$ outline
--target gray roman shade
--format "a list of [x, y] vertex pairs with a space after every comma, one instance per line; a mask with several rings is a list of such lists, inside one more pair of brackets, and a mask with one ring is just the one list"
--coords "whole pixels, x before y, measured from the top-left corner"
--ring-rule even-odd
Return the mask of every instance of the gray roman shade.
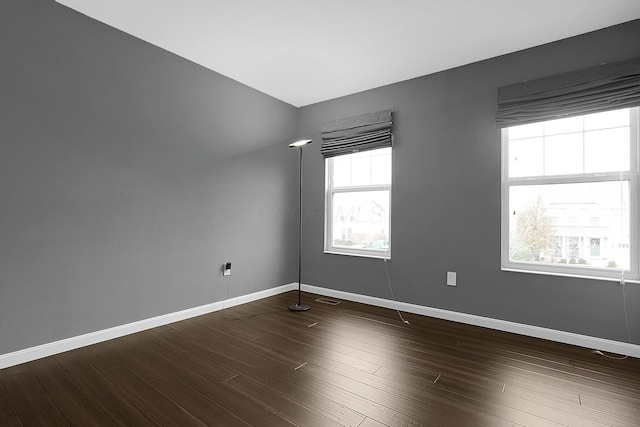
[[564, 117], [587, 114], [622, 108], [640, 106], [640, 57], [627, 60], [593, 67], [576, 71], [501, 87], [498, 90], [498, 109], [495, 120], [499, 128], [548, 120]]
[[326, 158], [361, 151], [392, 146], [392, 138], [391, 129], [392, 125], [391, 116], [392, 110], [386, 110], [337, 120], [323, 124], [321, 128], [322, 142], [320, 150], [322, 155]]

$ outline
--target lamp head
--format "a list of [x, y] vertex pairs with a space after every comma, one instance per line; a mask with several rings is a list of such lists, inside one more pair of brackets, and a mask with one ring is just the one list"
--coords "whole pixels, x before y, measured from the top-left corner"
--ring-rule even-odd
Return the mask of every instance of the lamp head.
[[312, 140], [310, 139], [300, 139], [288, 145], [288, 148], [296, 148], [301, 147], [308, 144], [312, 143]]

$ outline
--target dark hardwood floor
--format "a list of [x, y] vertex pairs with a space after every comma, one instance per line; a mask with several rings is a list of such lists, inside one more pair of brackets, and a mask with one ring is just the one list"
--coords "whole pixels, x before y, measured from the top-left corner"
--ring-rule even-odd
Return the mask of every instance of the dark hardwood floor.
[[291, 312], [285, 307], [296, 300], [296, 293], [288, 293], [20, 365], [0, 370], [0, 426], [144, 426], [148, 425], [185, 426], [496, 426], [516, 425], [529, 426], [640, 426], [640, 359], [611, 360], [586, 349], [404, 313], [410, 325], [401, 322], [397, 312], [342, 300], [337, 306], [315, 301], [318, 295], [304, 294], [304, 301], [312, 307], [308, 312]]

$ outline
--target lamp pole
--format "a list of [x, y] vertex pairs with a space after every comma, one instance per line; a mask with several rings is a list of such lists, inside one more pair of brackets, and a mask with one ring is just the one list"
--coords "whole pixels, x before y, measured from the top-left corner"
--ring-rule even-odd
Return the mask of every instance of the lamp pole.
[[305, 311], [309, 310], [309, 306], [301, 303], [301, 261], [302, 239], [302, 205], [303, 183], [303, 157], [302, 148], [313, 141], [309, 139], [305, 139], [289, 144], [289, 148], [299, 148], [299, 216], [298, 262], [298, 303], [289, 305], [289, 309], [292, 311]]

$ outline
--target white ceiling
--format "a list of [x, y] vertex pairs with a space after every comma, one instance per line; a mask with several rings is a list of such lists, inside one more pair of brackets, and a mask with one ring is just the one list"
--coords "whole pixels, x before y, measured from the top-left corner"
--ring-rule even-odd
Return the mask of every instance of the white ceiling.
[[307, 0], [56, 0], [60, 3], [107, 24], [295, 106], [302, 106], [421, 76], [640, 18], [640, 0]]

